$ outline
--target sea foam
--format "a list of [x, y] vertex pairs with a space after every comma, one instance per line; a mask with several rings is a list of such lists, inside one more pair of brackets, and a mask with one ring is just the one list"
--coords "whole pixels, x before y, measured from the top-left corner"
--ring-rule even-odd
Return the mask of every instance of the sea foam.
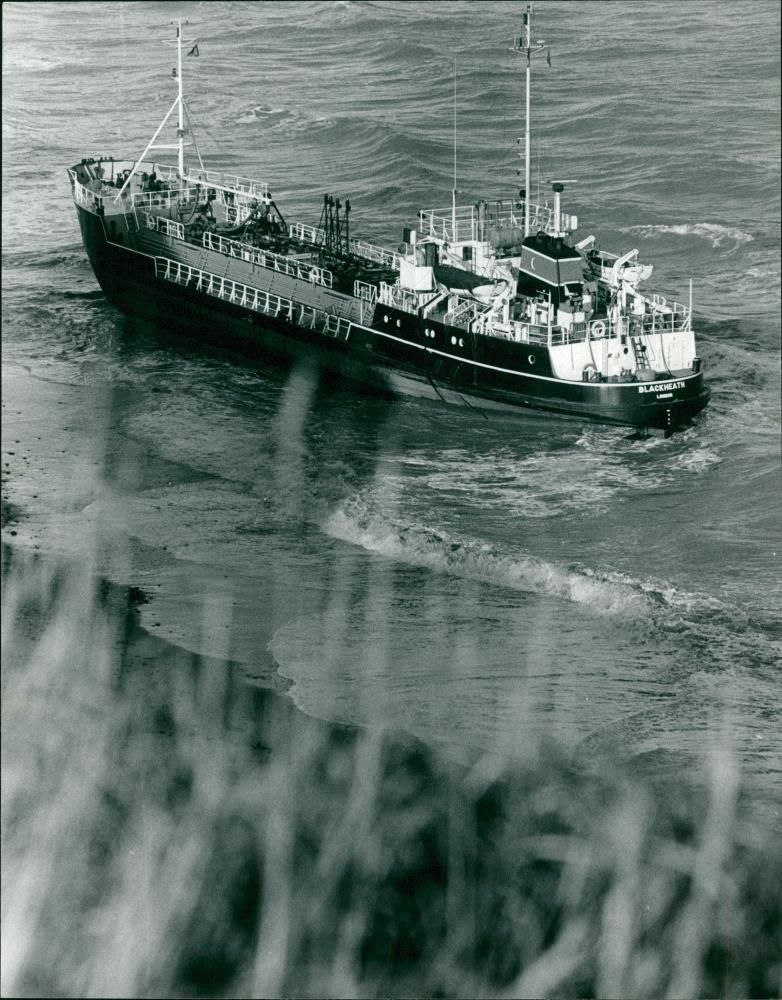
[[750, 234], [736, 228], [714, 223], [695, 223], [644, 225], [629, 226], [627, 231], [649, 236], [668, 234], [679, 236], [693, 236], [708, 240], [714, 248], [722, 247], [726, 240], [731, 244], [727, 252], [732, 252], [742, 245], [753, 241], [754, 237]]
[[392, 559], [471, 580], [554, 597], [589, 606], [600, 614], [624, 614], [646, 617], [653, 609], [653, 600], [642, 588], [619, 574], [610, 577], [590, 571], [567, 566], [519, 552], [502, 553], [490, 544], [444, 532], [407, 525], [367, 512], [356, 502], [343, 505], [328, 518], [323, 527], [328, 535]]

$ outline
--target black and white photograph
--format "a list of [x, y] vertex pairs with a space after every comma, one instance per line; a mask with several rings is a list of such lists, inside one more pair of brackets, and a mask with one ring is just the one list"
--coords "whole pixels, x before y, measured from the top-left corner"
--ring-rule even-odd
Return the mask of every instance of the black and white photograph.
[[355, 998], [444, 1000], [780, 998], [782, 991], [782, 555], [780, 5], [774, 0], [11, 0], [2, 4], [2, 998]]

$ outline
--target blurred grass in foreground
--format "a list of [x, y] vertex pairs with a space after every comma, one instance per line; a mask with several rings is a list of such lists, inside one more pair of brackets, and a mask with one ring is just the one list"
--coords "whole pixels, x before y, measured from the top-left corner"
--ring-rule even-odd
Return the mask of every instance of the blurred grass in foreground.
[[136, 623], [137, 592], [95, 582], [76, 565], [51, 563], [4, 548], [3, 580], [2, 994], [6, 996], [299, 997], [772, 997], [782, 993], [780, 845], [746, 813], [731, 756], [713, 760], [710, 793], [699, 796], [682, 786], [657, 787], [621, 772], [592, 778], [575, 773], [551, 753], [535, 752], [526, 764], [488, 758], [468, 772], [447, 763], [425, 745], [401, 734], [357, 731], [304, 718], [285, 698], [244, 685], [233, 667], [187, 654], [145, 634]]

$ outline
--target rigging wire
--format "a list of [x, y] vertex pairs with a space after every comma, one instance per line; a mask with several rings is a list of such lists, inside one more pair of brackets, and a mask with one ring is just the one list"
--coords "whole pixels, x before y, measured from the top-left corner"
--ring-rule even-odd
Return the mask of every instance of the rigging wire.
[[457, 105], [456, 82], [456, 71], [457, 65], [454, 58], [453, 69], [453, 162], [453, 187], [455, 193], [457, 184]]
[[195, 131], [186, 101], [183, 98], [182, 102], [185, 116], [191, 139], [202, 171], [205, 169], [196, 137]]

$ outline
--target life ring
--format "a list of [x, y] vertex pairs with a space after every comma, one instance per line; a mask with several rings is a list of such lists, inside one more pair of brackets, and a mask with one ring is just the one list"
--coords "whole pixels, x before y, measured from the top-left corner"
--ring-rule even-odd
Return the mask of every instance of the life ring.
[[606, 328], [604, 321], [596, 320], [590, 324], [590, 336], [597, 338], [602, 337], [605, 333]]

